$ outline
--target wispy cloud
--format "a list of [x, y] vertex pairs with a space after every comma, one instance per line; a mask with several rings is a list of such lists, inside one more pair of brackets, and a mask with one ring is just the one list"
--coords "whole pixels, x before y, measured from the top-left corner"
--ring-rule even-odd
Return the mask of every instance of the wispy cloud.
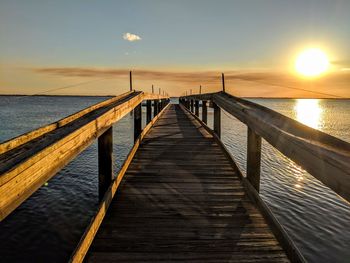
[[[300, 97], [306, 96], [333, 97], [338, 97], [335, 95], [329, 94], [329, 86], [333, 87], [342, 86], [340, 93], [344, 93], [344, 84], [347, 88], [350, 80], [350, 71], [346, 70], [328, 74], [318, 79], [312, 80], [304, 80], [293, 75], [281, 72], [271, 71], [246, 71], [232, 70], [230, 71], [225, 71], [225, 78], [228, 84], [233, 90], [238, 91], [243, 94], [250, 94], [247, 96], [278, 96], [278, 94], [288, 94], [284, 96], [294, 97], [296, 93]], [[176, 86], [186, 88], [192, 88], [200, 85], [208, 87], [207, 92], [210, 90], [215, 91], [221, 84], [221, 73], [214, 71], [201, 71], [191, 72], [153, 70], [133, 70], [133, 76], [138, 80], [157, 82], [172, 83], [171, 86]], [[129, 69], [98, 68], [64, 67], [58, 68], [34, 68], [33, 71], [40, 73], [67, 77], [71, 77], [118, 78], [123, 79], [128, 78]], [[349, 96], [347, 91], [345, 96]]]
[[123, 35], [123, 39], [129, 41], [129, 42], [138, 41], [142, 39], [141, 37], [135, 34], [129, 33], [124, 33]]

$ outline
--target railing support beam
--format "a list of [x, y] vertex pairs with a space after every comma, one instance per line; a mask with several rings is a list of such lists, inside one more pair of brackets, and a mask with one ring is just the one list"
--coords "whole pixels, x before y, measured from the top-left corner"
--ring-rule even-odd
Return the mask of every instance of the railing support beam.
[[137, 139], [141, 133], [141, 126], [142, 122], [141, 118], [142, 114], [141, 109], [142, 111], [141, 104], [140, 102], [134, 109], [134, 141], [135, 143]]
[[161, 112], [162, 106], [162, 100], [159, 100], [158, 103], [158, 113]]
[[199, 100], [195, 100], [195, 114], [198, 118], [199, 116]]
[[99, 200], [102, 200], [104, 195], [112, 181], [113, 175], [113, 162], [112, 158], [113, 146], [113, 131], [111, 127], [103, 133], [98, 139], [98, 169], [99, 177], [98, 184], [99, 196]]
[[255, 133], [252, 129], [248, 127], [247, 142], [247, 178], [254, 188], [259, 192], [260, 188], [260, 178], [261, 156], [261, 136]]
[[202, 101], [202, 120], [206, 125], [207, 123], [207, 101]]
[[146, 103], [146, 122], [147, 124], [151, 122], [152, 116], [152, 102], [151, 100], [147, 100]]
[[221, 137], [221, 110], [216, 103], [213, 102], [214, 114], [214, 131], [219, 138]]
[[158, 100], [154, 100], [153, 103], [153, 113], [154, 111], [153, 117], [155, 117], [158, 113]]
[[194, 112], [194, 100], [191, 99], [190, 102], [190, 110], [193, 114]]

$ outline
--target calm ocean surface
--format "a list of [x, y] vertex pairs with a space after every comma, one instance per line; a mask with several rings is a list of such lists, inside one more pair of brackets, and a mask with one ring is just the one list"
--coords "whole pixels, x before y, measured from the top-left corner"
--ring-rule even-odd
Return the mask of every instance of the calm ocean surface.
[[[42, 187], [0, 224], [0, 262], [66, 262], [74, 249], [98, 205], [97, 186], [97, 146], [95, 142], [44, 186]], [[263, 140], [262, 161], [261, 195], [309, 262], [350, 262], [350, 205], [341, 199], [329, 189], [264, 141]], [[103, 97], [34, 97], [0, 96], [0, 142], [57, 120], [104, 99]], [[254, 99], [253, 101], [270, 108], [310, 126], [350, 142], [350, 100], [270, 99]], [[246, 126], [224, 112], [222, 116], [222, 139], [235, 158], [241, 169], [245, 172], [246, 148]], [[129, 114], [114, 126], [114, 142], [115, 170], [118, 170], [132, 145], [133, 127], [133, 117]], [[209, 112], [208, 122], [212, 124], [212, 112]]]

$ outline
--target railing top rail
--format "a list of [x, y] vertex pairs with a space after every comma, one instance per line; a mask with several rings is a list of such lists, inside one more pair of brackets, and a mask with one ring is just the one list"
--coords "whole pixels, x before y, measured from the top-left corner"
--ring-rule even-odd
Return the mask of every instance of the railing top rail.
[[221, 92], [216, 92], [214, 93], [208, 93], [198, 94], [194, 94], [186, 96], [181, 96], [180, 99], [197, 100], [212, 100], [213, 95], [216, 94], [220, 93]]
[[239, 120], [244, 123], [286, 156], [302, 167], [316, 178], [332, 189], [343, 198], [350, 202], [350, 144], [335, 137], [318, 130], [309, 127], [279, 113], [250, 101], [235, 97], [223, 92], [217, 93], [187, 96], [182, 98], [199, 100], [203, 95], [210, 96], [214, 103]]
[[48, 125], [6, 142], [0, 145], [2, 150], [0, 157], [0, 220], [5, 217], [42, 185], [73, 159], [116, 122], [140, 104], [144, 99], [153, 99], [155, 100], [168, 98], [160, 95], [151, 95], [138, 91], [132, 91], [94, 105], [59, 121]]
[[144, 96], [144, 100], [155, 100], [159, 99], [159, 100], [163, 99], [167, 99], [170, 97], [166, 96], [165, 96], [158, 94], [143, 92]]
[[82, 110], [72, 114], [62, 119], [36, 129], [26, 133], [10, 139], [0, 144], [0, 154], [2, 154], [13, 149], [30, 141], [36, 138], [54, 130], [63, 126], [91, 112], [92, 111], [105, 106], [123, 98], [135, 92], [134, 91], [130, 91], [95, 104]]
[[[10, 139], [4, 142], [0, 143], [0, 155], [11, 150], [32, 140], [52, 131], [70, 123], [75, 120], [82, 117], [87, 114], [95, 110], [106, 106], [117, 101], [127, 97], [132, 94], [138, 94], [142, 92], [136, 91], [130, 91], [125, 93], [124, 93], [103, 101], [95, 104], [61, 119], [50, 124], [41, 127], [26, 133]], [[165, 99], [169, 97], [156, 94], [145, 93], [143, 92], [144, 99], [146, 100]]]

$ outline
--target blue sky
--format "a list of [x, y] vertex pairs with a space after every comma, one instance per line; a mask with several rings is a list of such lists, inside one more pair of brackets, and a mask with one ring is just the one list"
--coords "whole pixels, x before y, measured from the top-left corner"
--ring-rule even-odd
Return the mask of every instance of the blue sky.
[[[295, 56], [299, 51], [309, 46], [317, 46], [326, 51], [335, 68], [339, 69], [348, 67], [349, 56], [347, 50], [350, 45], [350, 1], [342, 0], [317, 1], [297, 0], [292, 1], [288, 0], [196, 1], [136, 1], [132, 0], [124, 1], [65, 1], [34, 0], [28, 1], [0, 0], [0, 69], [27, 67], [72, 67], [165, 70], [192, 71], [261, 70], [270, 70], [289, 71]], [[0, 82], [0, 90], [14, 87], [26, 89], [24, 80], [16, 84], [13, 80]], [[26, 76], [25, 81], [34, 81], [30, 89], [34, 86], [43, 87], [49, 83], [47, 80], [40, 84], [39, 76], [34, 77]], [[142, 40], [130, 42], [123, 39], [123, 34], [128, 32], [140, 36]], [[13, 71], [9, 74], [2, 72], [1, 78], [13, 77]]]

